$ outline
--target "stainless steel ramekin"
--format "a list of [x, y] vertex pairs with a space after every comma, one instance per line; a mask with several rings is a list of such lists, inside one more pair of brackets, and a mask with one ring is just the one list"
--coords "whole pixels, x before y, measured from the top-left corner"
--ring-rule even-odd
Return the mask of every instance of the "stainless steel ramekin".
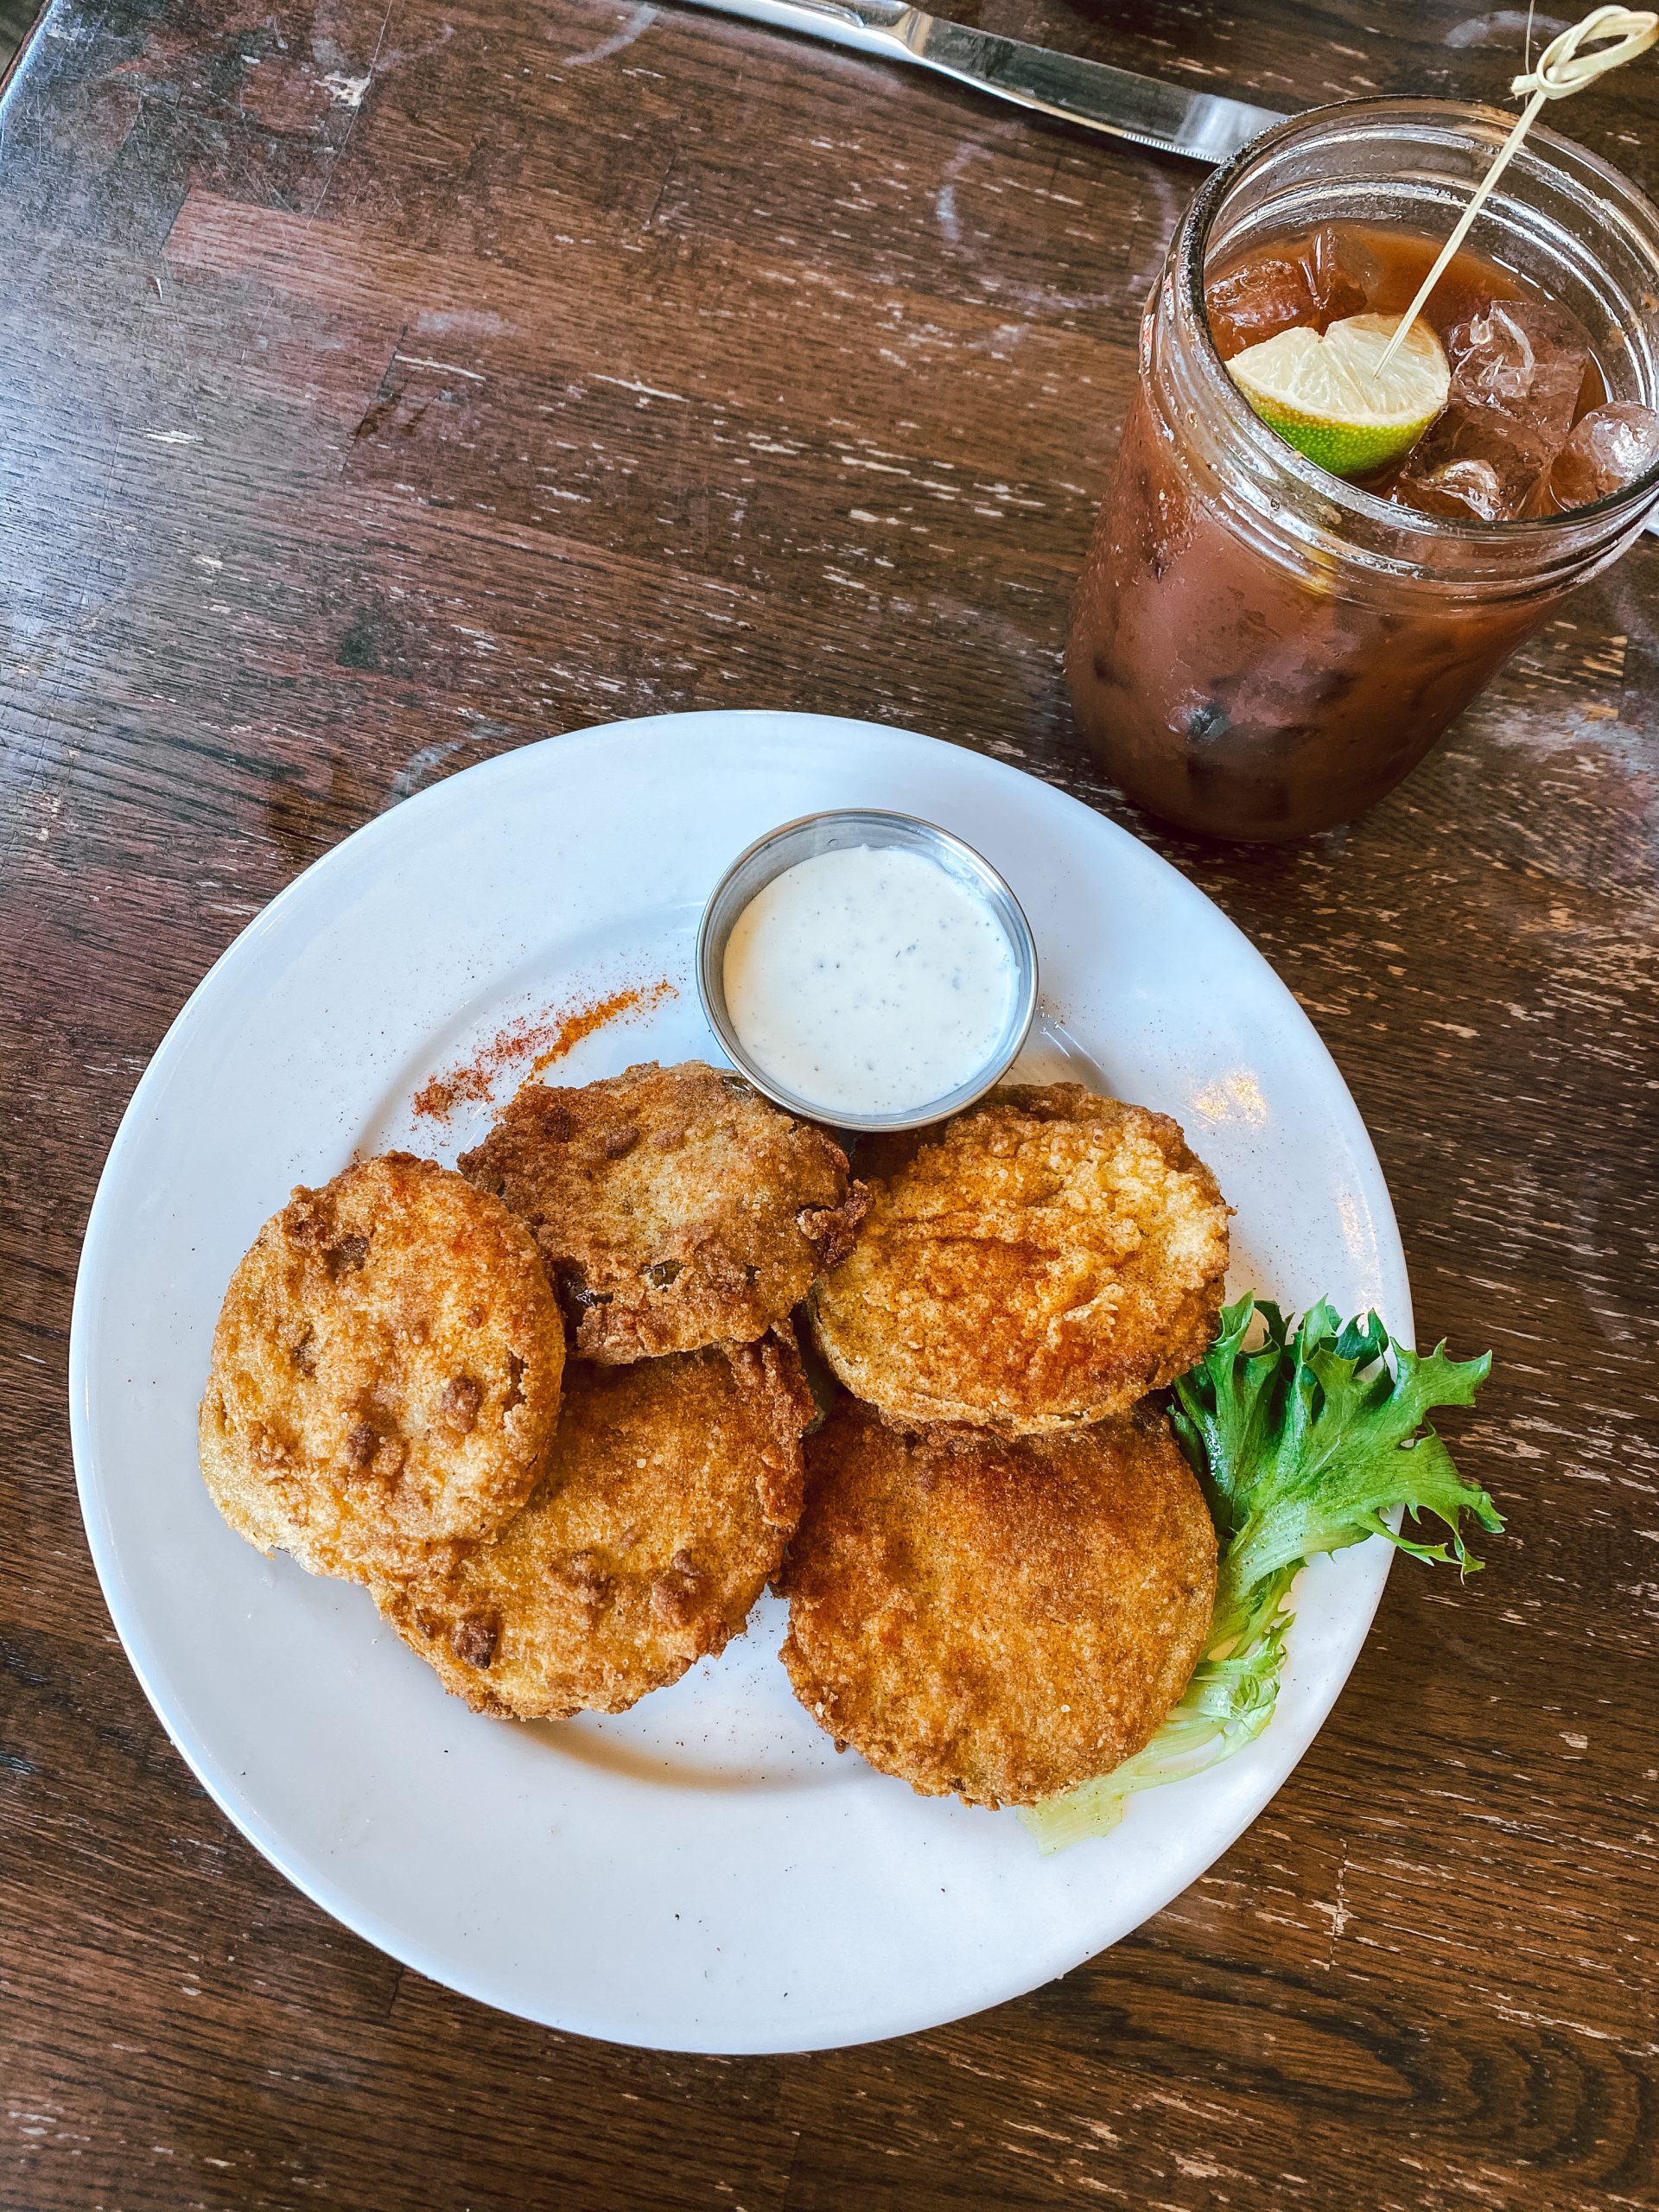
[[[697, 984], [705, 1015], [728, 1056], [757, 1090], [793, 1114], [857, 1133], [895, 1131], [933, 1123], [970, 1105], [1002, 1076], [1022, 1048], [1034, 1017], [1038, 990], [1038, 958], [1030, 925], [1011, 888], [988, 861], [960, 838], [918, 817], [894, 811], [855, 809], [821, 812], [781, 825], [741, 854], [713, 891], [701, 918], [696, 949]], [[1005, 934], [1015, 966], [1016, 986], [1007, 1023], [993, 1052], [973, 1077], [939, 1099], [903, 1114], [862, 1116], [836, 1113], [790, 1091], [749, 1057], [728, 1014], [722, 976], [728, 942], [738, 917], [762, 888], [787, 868], [824, 852], [858, 847], [897, 847], [926, 855], [988, 906]]]

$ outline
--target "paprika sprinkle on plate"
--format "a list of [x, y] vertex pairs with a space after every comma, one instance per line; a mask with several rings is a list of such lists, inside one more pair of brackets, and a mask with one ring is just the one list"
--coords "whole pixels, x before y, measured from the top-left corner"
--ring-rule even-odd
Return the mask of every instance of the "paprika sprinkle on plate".
[[576, 1045], [613, 1020], [639, 1020], [677, 993], [676, 986], [665, 977], [620, 988], [597, 998], [548, 1009], [539, 1015], [520, 1017], [501, 1027], [467, 1060], [430, 1077], [415, 1096], [412, 1110], [417, 1116], [444, 1121], [458, 1103], [489, 1103], [501, 1078], [528, 1063], [524, 1073], [538, 1073], [567, 1055]]

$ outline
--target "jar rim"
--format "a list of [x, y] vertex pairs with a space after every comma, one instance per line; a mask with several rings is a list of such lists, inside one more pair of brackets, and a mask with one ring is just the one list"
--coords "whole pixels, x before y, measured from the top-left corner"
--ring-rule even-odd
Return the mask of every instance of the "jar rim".
[[[1527, 542], [1550, 547], [1590, 524], [1606, 524], [1612, 537], [1659, 493], [1659, 460], [1632, 481], [1595, 501], [1548, 515], [1487, 522], [1441, 518], [1389, 501], [1324, 469], [1267, 426], [1244, 400], [1223, 360], [1211, 329], [1205, 286], [1206, 250], [1214, 223], [1240, 178], [1256, 166], [1263, 156], [1337, 118], [1402, 121], [1413, 116], [1460, 125], [1465, 137], [1491, 140], [1494, 153], [1514, 126], [1514, 118], [1491, 105], [1438, 99], [1376, 97], [1329, 104], [1290, 116], [1243, 147], [1205, 180], [1186, 210], [1179, 236], [1180, 275], [1199, 340], [1200, 371], [1233, 428], [1267, 461], [1314, 496], [1374, 525], [1421, 531], [1426, 542], [1519, 550]], [[1600, 156], [1562, 135], [1535, 125], [1522, 151], [1565, 154], [1567, 167], [1591, 170], [1608, 200], [1623, 200], [1646, 214], [1659, 241], [1659, 210], [1629, 177]]]

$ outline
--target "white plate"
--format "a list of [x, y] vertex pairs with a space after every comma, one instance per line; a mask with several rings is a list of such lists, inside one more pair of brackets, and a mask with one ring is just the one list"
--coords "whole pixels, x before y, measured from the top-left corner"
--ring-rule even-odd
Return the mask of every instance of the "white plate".
[[969, 839], [1007, 876], [1032, 918], [1047, 1022], [1021, 1067], [1042, 1075], [1078, 1060], [1115, 1092], [1175, 1114], [1236, 1207], [1232, 1281], [1299, 1306], [1323, 1292], [1411, 1337], [1407, 1274], [1386, 1188], [1357, 1108], [1309, 1022], [1248, 941], [1177, 871], [1084, 804], [993, 760], [892, 728], [804, 715], [708, 712], [620, 725], [531, 746], [461, 774], [377, 819], [303, 874], [245, 931], [194, 995], [142, 1079], [111, 1151], [89, 1224], [75, 1301], [71, 1370], [74, 1449], [86, 1530], [112, 1617], [144, 1690], [181, 1753], [235, 1824], [295, 1884], [363, 1936], [433, 1979], [537, 2022], [628, 2044], [709, 2052], [797, 2051], [926, 2029], [1030, 1989], [1111, 1944], [1192, 1881], [1265, 1806], [1330, 1711], [1368, 1627], [1391, 1554], [1375, 1539], [1305, 1574], [1280, 1709], [1262, 1739], [1207, 1775], [1138, 1797], [1116, 1834], [1043, 1859], [1015, 1816], [920, 1797], [834, 1750], [792, 1700], [776, 1656], [782, 1607], [768, 1598], [728, 1653], [626, 1715], [526, 1726], [472, 1716], [380, 1623], [365, 1592], [258, 1556], [219, 1520], [197, 1473], [194, 1422], [221, 1291], [238, 1257], [296, 1180], [323, 1181], [362, 1150], [401, 1141], [452, 1160], [486, 1113], [442, 1127], [410, 1111], [416, 1089], [517, 1016], [666, 975], [678, 988], [644, 1021], [599, 1029], [556, 1071], [582, 1081], [646, 1058], [716, 1057], [697, 1008], [690, 962], [700, 905], [734, 855], [776, 823], [820, 808], [867, 804], [918, 812]]

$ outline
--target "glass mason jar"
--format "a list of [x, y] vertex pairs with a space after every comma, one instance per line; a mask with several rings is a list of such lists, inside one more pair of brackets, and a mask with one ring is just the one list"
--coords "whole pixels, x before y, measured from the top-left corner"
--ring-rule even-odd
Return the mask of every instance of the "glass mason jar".
[[[1242, 397], [1211, 341], [1205, 304], [1205, 269], [1332, 222], [1444, 239], [1508, 130], [1509, 117], [1444, 102], [1375, 99], [1317, 110], [1273, 129], [1205, 182], [1181, 223], [1142, 322], [1139, 386], [1077, 593], [1066, 659], [1069, 690], [1084, 732], [1116, 784], [1145, 808], [1189, 831], [1261, 842], [1290, 838], [1354, 817], [1395, 785], [1566, 593], [1618, 557], [1659, 495], [1659, 467], [1597, 504], [1539, 519], [1484, 524], [1430, 518], [1329, 475], [1266, 428]], [[1535, 127], [1476, 223], [1467, 248], [1577, 315], [1589, 332], [1607, 396], [1659, 407], [1659, 212], [1618, 172], [1577, 145]]]

